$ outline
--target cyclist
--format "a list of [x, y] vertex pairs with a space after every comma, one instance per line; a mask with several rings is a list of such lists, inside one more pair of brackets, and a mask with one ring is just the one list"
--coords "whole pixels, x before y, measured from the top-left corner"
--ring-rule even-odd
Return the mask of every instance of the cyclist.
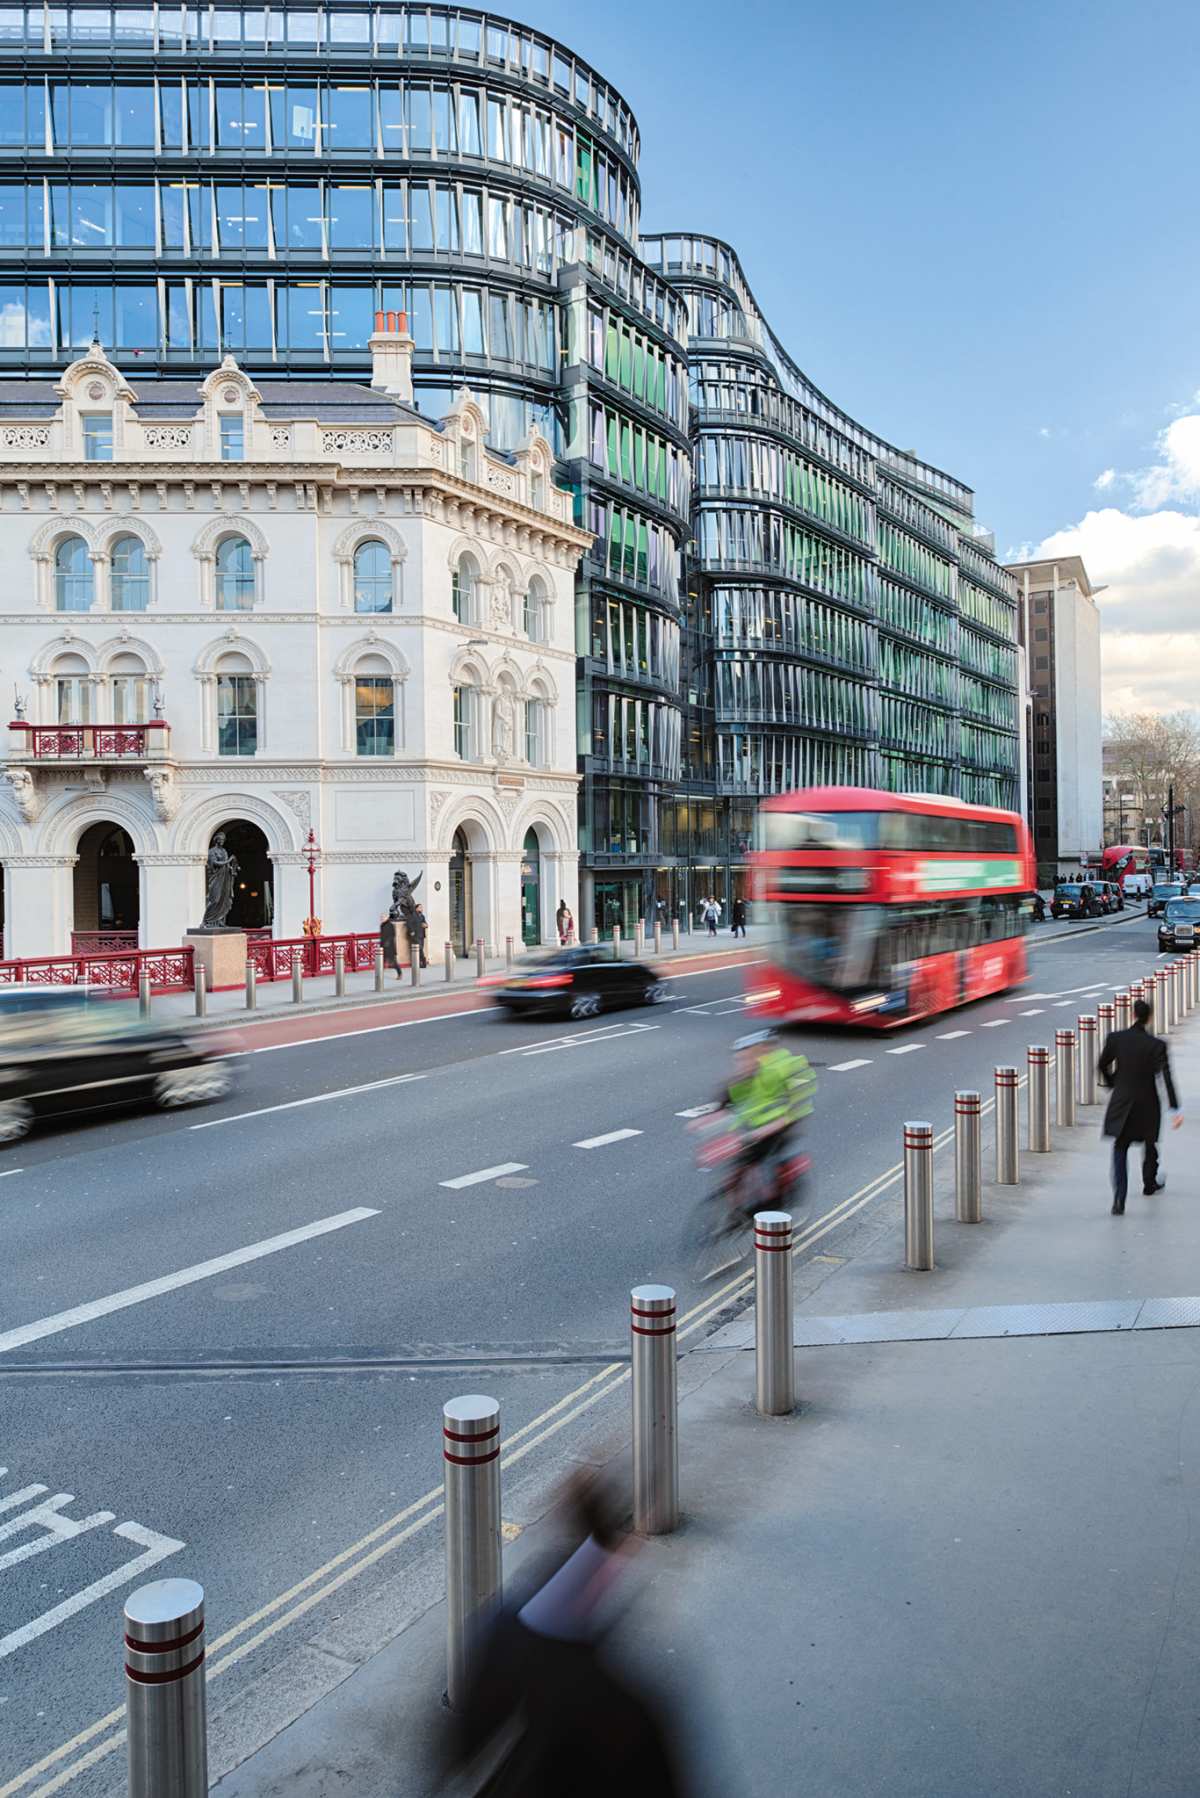
[[740, 1196], [748, 1169], [758, 1163], [765, 1163], [772, 1169], [772, 1186], [777, 1187], [783, 1167], [790, 1158], [790, 1139], [799, 1122], [812, 1113], [816, 1081], [808, 1058], [785, 1048], [770, 1030], [765, 1030], [739, 1039], [735, 1044], [735, 1069], [723, 1098], [723, 1108], [729, 1112], [742, 1139], [735, 1176], [729, 1194], [731, 1200], [758, 1209], [757, 1200], [742, 1201]]

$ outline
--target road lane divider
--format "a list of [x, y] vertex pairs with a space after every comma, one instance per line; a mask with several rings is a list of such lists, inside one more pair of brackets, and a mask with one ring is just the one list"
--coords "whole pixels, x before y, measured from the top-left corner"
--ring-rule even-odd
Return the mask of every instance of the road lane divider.
[[233, 1269], [379, 1215], [379, 1210], [360, 1206], [228, 1253], [18, 1327], [0, 1333], [0, 1355], [205, 1280]]
[[460, 1190], [492, 1181], [504, 1176], [525, 1171], [529, 1164], [505, 1163], [472, 1173], [438, 1182], [440, 1186], [453, 1190]]
[[591, 1150], [643, 1135], [641, 1130], [627, 1127], [604, 1133], [594, 1137], [573, 1142], [572, 1147], [583, 1150]]
[[267, 1115], [378, 1090], [384, 1088], [424, 1080], [426, 1076], [417, 1072], [384, 1078], [375, 1081], [260, 1108], [243, 1113], [204, 1121], [188, 1126], [191, 1131], [206, 1130]]

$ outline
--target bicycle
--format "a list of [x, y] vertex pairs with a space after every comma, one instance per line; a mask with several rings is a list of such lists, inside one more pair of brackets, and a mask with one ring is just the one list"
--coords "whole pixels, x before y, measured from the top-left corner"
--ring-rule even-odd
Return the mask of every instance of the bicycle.
[[703, 1282], [748, 1259], [753, 1247], [753, 1217], [758, 1211], [791, 1208], [803, 1202], [803, 1185], [810, 1168], [809, 1156], [797, 1153], [782, 1161], [769, 1159], [742, 1164], [743, 1136], [731, 1127], [727, 1111], [715, 1104], [690, 1127], [701, 1139], [697, 1152], [697, 1167], [718, 1174], [718, 1185], [699, 1199], [691, 1209], [685, 1230], [684, 1257], [697, 1281]]

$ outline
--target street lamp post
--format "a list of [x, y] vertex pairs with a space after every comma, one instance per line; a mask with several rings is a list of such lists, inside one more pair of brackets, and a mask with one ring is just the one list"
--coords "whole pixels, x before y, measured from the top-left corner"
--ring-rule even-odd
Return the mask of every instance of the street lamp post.
[[317, 939], [321, 934], [321, 921], [315, 914], [315, 875], [317, 860], [321, 853], [314, 831], [310, 828], [305, 846], [309, 891], [309, 913], [302, 926], [302, 933], [306, 938]]

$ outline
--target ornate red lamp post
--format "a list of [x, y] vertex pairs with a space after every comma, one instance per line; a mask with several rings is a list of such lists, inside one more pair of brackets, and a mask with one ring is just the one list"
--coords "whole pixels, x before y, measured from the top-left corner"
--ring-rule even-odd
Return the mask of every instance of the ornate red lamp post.
[[318, 858], [321, 852], [315, 837], [314, 831], [310, 828], [305, 846], [307, 871], [309, 886], [309, 914], [302, 925], [302, 935], [314, 939], [319, 938], [321, 934], [321, 919], [315, 915], [315, 874]]

